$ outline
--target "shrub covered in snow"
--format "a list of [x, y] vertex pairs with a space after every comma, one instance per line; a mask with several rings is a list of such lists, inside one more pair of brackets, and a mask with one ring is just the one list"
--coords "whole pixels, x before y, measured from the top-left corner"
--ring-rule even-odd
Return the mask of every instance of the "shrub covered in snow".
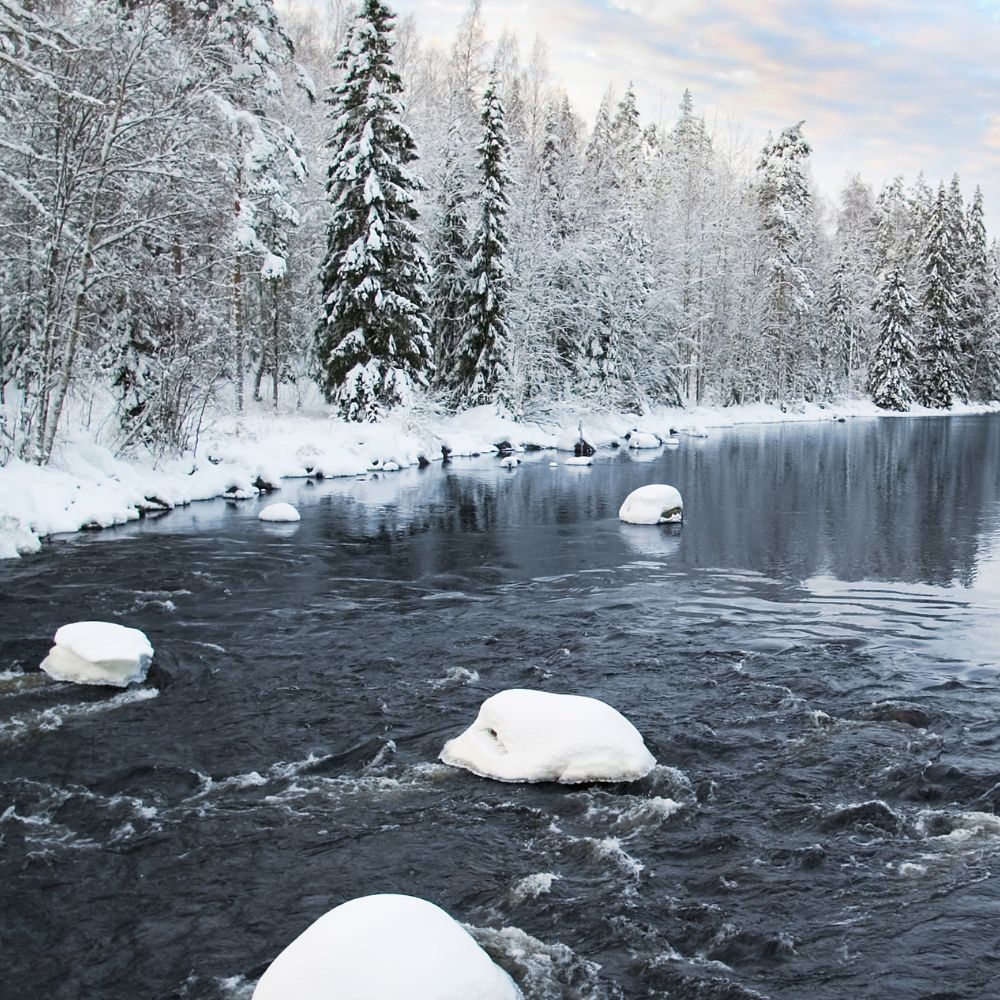
[[126, 687], [131, 683], [143, 681], [153, 656], [153, 648], [142, 631], [113, 623], [86, 621], [63, 625], [55, 634], [55, 644], [41, 665], [42, 670], [57, 680], [77, 683]]
[[405, 895], [381, 894], [350, 900], [323, 915], [278, 955], [259, 981], [252, 1000], [417, 1000], [518, 1000], [522, 995], [507, 973], [500, 969], [453, 918], [431, 902]]
[[555, 781], [565, 783], [636, 780], [649, 772], [656, 763], [634, 726], [612, 707], [594, 698], [517, 689], [497, 693], [483, 703], [476, 721], [464, 733], [446, 743], [439, 757], [444, 763], [466, 769], [480, 776], [514, 782]]

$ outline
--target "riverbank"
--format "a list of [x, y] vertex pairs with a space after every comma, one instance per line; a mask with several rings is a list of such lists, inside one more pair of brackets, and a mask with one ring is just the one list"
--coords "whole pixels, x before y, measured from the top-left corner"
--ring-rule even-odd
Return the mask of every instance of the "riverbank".
[[[831, 404], [798, 404], [785, 408], [762, 404], [726, 408], [658, 409], [645, 416], [565, 408], [549, 412], [539, 419], [517, 422], [485, 406], [454, 415], [415, 410], [397, 414], [380, 425], [350, 424], [322, 412], [281, 414], [262, 408], [241, 417], [220, 418], [194, 451], [164, 460], [145, 456], [119, 457], [87, 432], [68, 433], [56, 448], [50, 465], [42, 468], [14, 459], [0, 469], [0, 559], [37, 551], [46, 535], [105, 528], [196, 501], [225, 497], [244, 500], [263, 490], [279, 489], [282, 479], [366, 475], [440, 461], [447, 455], [456, 457], [490, 453], [505, 441], [516, 450], [556, 448], [560, 436], [582, 424], [586, 439], [598, 449], [627, 444], [623, 436], [635, 427], [665, 438], [673, 428], [683, 437], [739, 425], [895, 416], [943, 416], [942, 411], [916, 408], [907, 414], [888, 414], [867, 400], [852, 400]], [[950, 415], [1000, 412], [1000, 403], [956, 406]]]

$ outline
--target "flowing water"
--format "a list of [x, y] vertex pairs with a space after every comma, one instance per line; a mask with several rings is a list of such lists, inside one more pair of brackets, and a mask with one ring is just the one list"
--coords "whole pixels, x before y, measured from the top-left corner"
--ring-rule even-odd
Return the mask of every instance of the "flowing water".
[[[601, 454], [593, 468], [550, 467], [551, 453], [534, 455], [512, 473], [491, 457], [367, 479], [287, 485], [281, 496], [301, 507], [300, 525], [261, 525], [255, 503], [212, 502], [112, 531], [57, 540], [38, 555], [0, 565], [0, 949], [4, 1000], [144, 1000], [248, 998], [267, 963], [314, 919], [346, 899], [373, 892], [405, 892], [433, 900], [461, 920], [531, 998], [932, 999], [1000, 997], [1000, 689], [1000, 418], [972, 416], [723, 430], [669, 452]], [[444, 741], [469, 725], [486, 696], [512, 686], [591, 695], [613, 704], [636, 725], [661, 764], [639, 783], [581, 786], [497, 784], [435, 762]], [[55, 683], [36, 670], [58, 625], [95, 617], [144, 628], [157, 651], [148, 683], [124, 693]], [[678, 485], [687, 504], [684, 527], [629, 527], [615, 518], [623, 496], [648, 481]]]

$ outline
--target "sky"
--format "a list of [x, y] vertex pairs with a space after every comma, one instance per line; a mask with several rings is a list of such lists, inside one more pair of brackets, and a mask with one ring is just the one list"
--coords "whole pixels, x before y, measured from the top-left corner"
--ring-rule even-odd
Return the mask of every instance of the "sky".
[[[689, 87], [708, 124], [728, 133], [737, 122], [755, 151], [768, 134], [805, 119], [804, 131], [813, 148], [812, 171], [824, 195], [835, 199], [849, 173], [858, 173], [878, 190], [882, 183], [900, 172], [909, 182], [922, 170], [932, 185], [958, 171], [967, 200], [978, 183], [983, 189], [991, 235], [1000, 236], [1000, 0], [580, 0], [484, 0], [483, 13], [491, 40], [508, 27], [518, 34], [525, 59], [538, 35], [546, 42], [552, 81], [563, 83], [578, 113], [591, 125], [604, 90], [612, 84], [619, 96], [632, 81], [643, 119], [671, 122], [684, 89]], [[421, 38], [447, 48], [468, 6], [468, 0], [388, 0], [399, 16], [414, 14]]]

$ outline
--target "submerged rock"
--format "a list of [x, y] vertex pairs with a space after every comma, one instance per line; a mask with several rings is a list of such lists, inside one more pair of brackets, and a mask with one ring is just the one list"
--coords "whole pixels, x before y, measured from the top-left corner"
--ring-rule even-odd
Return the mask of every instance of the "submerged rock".
[[353, 899], [333, 909], [317, 920], [280, 953], [261, 978], [253, 994], [253, 1000], [457, 1000], [519, 1000], [522, 995], [510, 976], [496, 965], [460, 924], [433, 903], [408, 895], [380, 894]]
[[480, 776], [511, 782], [555, 781], [565, 783], [636, 780], [646, 775], [657, 763], [633, 725], [612, 707], [594, 698], [512, 688], [496, 694], [483, 703], [476, 721], [464, 733], [446, 743], [440, 755], [441, 762], [466, 769]]
[[627, 523], [645, 525], [681, 522], [683, 515], [683, 503], [681, 495], [675, 487], [664, 484], [649, 484], [634, 491], [626, 498], [619, 511], [619, 519]]
[[123, 687], [144, 680], [153, 655], [153, 648], [142, 631], [113, 623], [86, 621], [63, 625], [54, 636], [55, 644], [41, 664], [41, 669], [54, 679], [74, 683]]

